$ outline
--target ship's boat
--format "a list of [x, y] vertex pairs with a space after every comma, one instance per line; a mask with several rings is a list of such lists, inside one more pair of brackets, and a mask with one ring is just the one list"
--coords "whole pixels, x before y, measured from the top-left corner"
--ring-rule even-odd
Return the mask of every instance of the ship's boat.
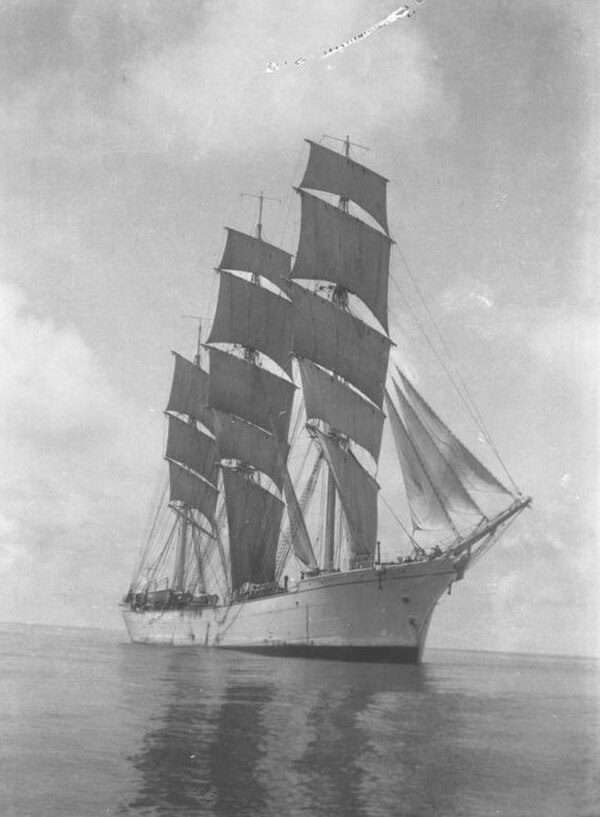
[[[388, 283], [393, 242], [387, 230], [386, 179], [349, 157], [350, 142], [346, 139], [343, 154], [310, 141], [308, 162], [299, 188], [301, 219], [296, 257], [262, 238], [262, 193], [256, 236], [229, 229], [219, 269], [219, 294], [210, 334], [192, 362], [175, 353], [172, 386], [166, 409], [168, 481], [128, 592], [120, 606], [132, 642], [240, 649], [276, 654], [382, 661], [418, 662], [436, 603], [532, 500], [505, 485], [461, 443], [400, 368], [389, 366]], [[397, 518], [396, 541], [386, 542], [382, 559], [378, 523], [379, 490], [377, 471], [385, 421], [390, 423], [398, 459], [396, 481], [406, 492], [409, 525]]]

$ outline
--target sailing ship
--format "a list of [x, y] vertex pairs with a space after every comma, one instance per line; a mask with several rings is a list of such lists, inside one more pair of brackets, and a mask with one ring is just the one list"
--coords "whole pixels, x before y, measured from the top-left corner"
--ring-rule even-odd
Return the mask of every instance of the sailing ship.
[[[531, 499], [504, 485], [452, 432], [401, 368], [389, 366], [392, 346], [388, 318], [388, 286], [392, 245], [387, 222], [387, 179], [351, 158], [348, 137], [342, 153], [308, 139], [309, 157], [298, 193], [302, 215], [296, 257], [262, 238], [262, 195], [256, 235], [228, 228], [223, 256], [218, 267], [219, 294], [210, 334], [192, 362], [175, 353], [172, 386], [166, 409], [168, 482], [131, 585], [120, 606], [131, 642], [248, 650], [265, 654], [414, 663], [420, 660], [436, 603], [492, 545]], [[390, 423], [398, 460], [396, 483], [404, 486], [412, 529], [399, 520], [394, 549], [405, 554], [382, 557], [378, 527], [379, 489], [377, 471], [385, 420]]]

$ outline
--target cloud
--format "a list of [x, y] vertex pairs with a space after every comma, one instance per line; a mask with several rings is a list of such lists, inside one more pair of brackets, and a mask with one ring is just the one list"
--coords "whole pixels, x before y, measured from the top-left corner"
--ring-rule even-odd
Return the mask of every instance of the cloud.
[[148, 439], [153, 439], [148, 423], [113, 387], [79, 332], [71, 326], [58, 326], [45, 316], [36, 315], [22, 291], [4, 283], [0, 285], [0, 484], [4, 501], [0, 517], [0, 569], [4, 577], [0, 611], [1, 619], [87, 624], [116, 622], [115, 609], [120, 590], [127, 584], [151, 487], [139, 479], [140, 473], [152, 473], [161, 453], [147, 450]]

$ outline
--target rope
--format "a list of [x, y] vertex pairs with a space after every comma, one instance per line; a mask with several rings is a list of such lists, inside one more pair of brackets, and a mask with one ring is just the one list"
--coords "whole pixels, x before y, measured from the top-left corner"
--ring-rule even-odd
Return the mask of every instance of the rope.
[[451, 353], [436, 323], [432, 313], [420, 289], [409, 265], [399, 245], [395, 245], [411, 281], [427, 314], [438, 340], [447, 356], [455, 375], [455, 377], [438, 352], [425, 329], [393, 275], [389, 276], [430, 348], [445, 372], [467, 410], [486, 440], [516, 492], [520, 492], [500, 454], [483, 419]]
[[382, 501], [406, 535], [408, 536], [409, 540], [413, 546], [417, 545], [416, 541], [412, 535], [405, 526], [396, 514], [391, 506], [387, 501], [384, 496], [380, 493], [380, 497]]

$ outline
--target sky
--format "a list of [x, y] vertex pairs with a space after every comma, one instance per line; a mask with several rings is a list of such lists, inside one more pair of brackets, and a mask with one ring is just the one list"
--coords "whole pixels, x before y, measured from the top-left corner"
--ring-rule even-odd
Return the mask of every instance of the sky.
[[[322, 52], [373, 26], [399, 8], [390, 0], [234, 0], [228, 3], [211, 0], [1, 0], [0, 9], [2, 77], [0, 151], [0, 620], [120, 628], [117, 602], [128, 586], [159, 483], [164, 435], [163, 411], [171, 377], [171, 349], [193, 356], [197, 324], [185, 315], [211, 315], [225, 225], [250, 232], [257, 216], [255, 202], [240, 193], [261, 191], [282, 201], [265, 204], [264, 237], [294, 253], [300, 216], [290, 188], [299, 182], [308, 151], [303, 139], [351, 135], [354, 157], [390, 179], [388, 209], [393, 248], [390, 302], [394, 356], [451, 426], [500, 477], [505, 474], [474, 428], [423, 335], [444, 338], [447, 365], [460, 372], [515, 483], [535, 500], [496, 546], [438, 606], [428, 640], [431, 646], [586, 655], [600, 655], [598, 539], [598, 99], [598, 5], [590, 0], [500, 0], [494, 3], [411, 0], [414, 12], [325, 60]], [[388, 439], [379, 475], [383, 493], [392, 504], [401, 496]], [[382, 512], [386, 548], [397, 544]], [[264, 70], [269, 61], [289, 64], [274, 72]]]

